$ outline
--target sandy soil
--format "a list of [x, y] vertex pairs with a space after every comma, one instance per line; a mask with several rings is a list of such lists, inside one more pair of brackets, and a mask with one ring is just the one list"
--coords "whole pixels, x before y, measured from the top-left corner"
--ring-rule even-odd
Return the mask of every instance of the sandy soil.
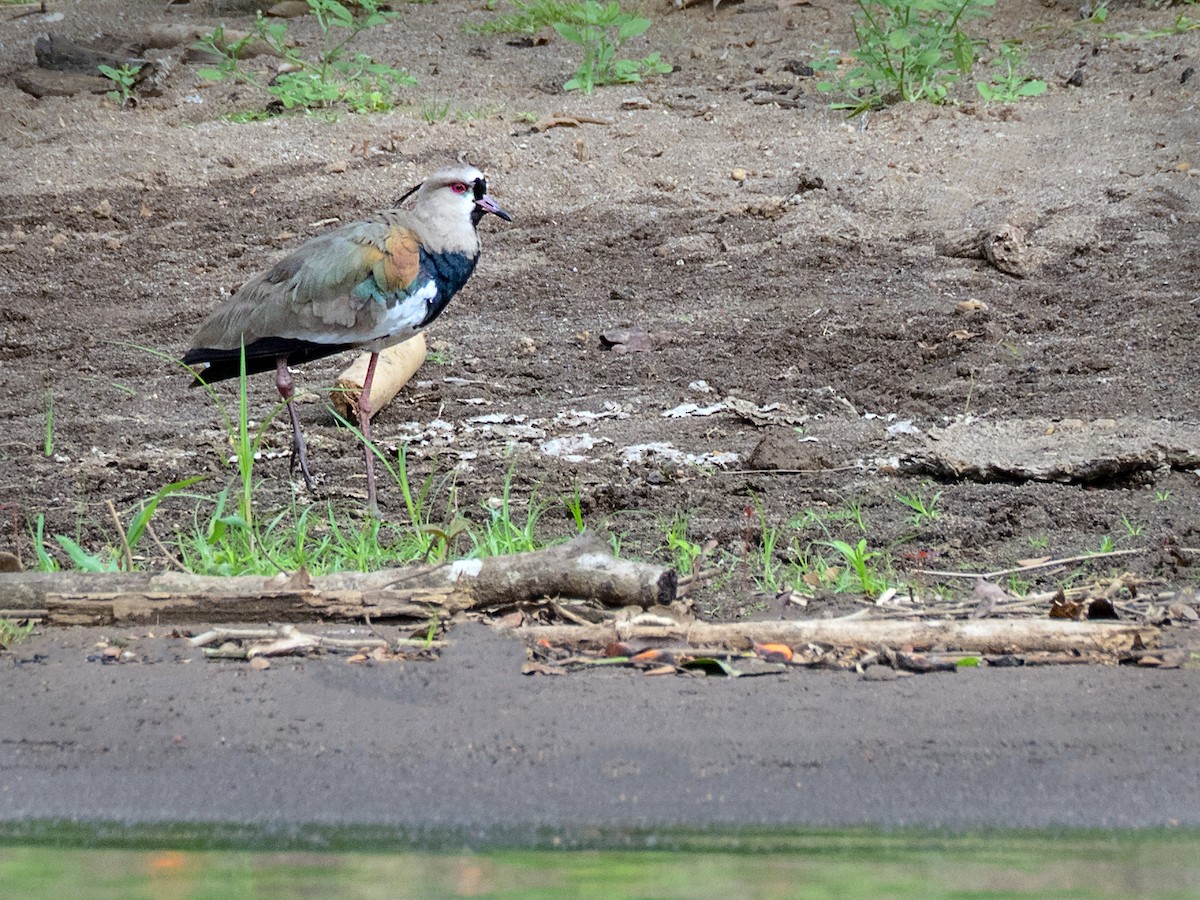
[[1200, 748], [1195, 739], [1193, 703], [1200, 673], [1094, 667], [982, 670], [873, 682], [849, 673], [803, 672], [777, 678], [645, 678], [611, 670], [557, 679], [520, 676], [524, 646], [470, 623], [452, 631], [455, 643], [436, 662], [348, 665], [342, 660], [275, 661], [267, 671], [207, 662], [171, 638], [139, 636], [128, 644], [126, 662], [105, 664], [95, 643], [114, 634], [74, 628], [23, 646], [4, 671], [4, 729], [0, 742], [0, 824], [47, 818], [89, 821], [246, 823], [279, 836], [299, 823], [387, 825], [427, 842], [449, 828], [452, 846], [547, 840], [547, 831], [595, 842], [590, 826], [616, 828], [742, 825], [996, 827], [1164, 827], [1200, 825]]
[[[460, 512], [471, 519], [500, 490], [506, 471], [519, 495], [581, 492], [588, 520], [623, 534], [626, 553], [661, 555], [663, 527], [675, 514], [715, 553], [745, 554], [748, 507], [802, 542], [864, 535], [843, 516], [826, 520], [829, 534], [786, 523], [859, 506], [870, 546], [888, 550], [905, 565], [985, 571], [1098, 549], [1105, 539], [1147, 552], [1030, 577], [1028, 587], [1131, 571], [1145, 591], [1195, 590], [1194, 558], [1180, 548], [1200, 547], [1200, 235], [1194, 32], [1133, 40], [1105, 39], [1071, 2], [1001, 3], [994, 17], [976, 29], [994, 50], [1001, 39], [1021, 39], [1046, 96], [1005, 108], [974, 101], [964, 88], [960, 104], [893, 107], [850, 122], [828, 107], [800, 65], [850, 40], [846, 5], [833, 1], [653, 9], [654, 27], [632, 49], [659, 49], [678, 71], [647, 84], [599, 90], [594, 96], [563, 95], [574, 49], [557, 40], [525, 47], [458, 27], [490, 16], [475, 4], [404, 5], [362, 48], [420, 80], [396, 113], [331, 121], [295, 117], [234, 125], [221, 117], [255, 104], [247, 88], [200, 86], [193, 64], [177, 62], [162, 95], [123, 111], [99, 96], [36, 99], [14, 86], [16, 73], [33, 64], [33, 41], [48, 30], [81, 41], [102, 32], [135, 35], [150, 22], [248, 22], [244, 8], [192, 3], [52, 3], [63, 19], [8, 18], [0, 28], [0, 498], [16, 524], [0, 541], [31, 557], [26, 522], [45, 515], [47, 533], [76, 535], [87, 548], [113, 543], [106, 502], [129, 511], [163, 484], [209, 473], [214, 492], [229, 477], [228, 441], [215, 408], [170, 361], [224, 295], [305, 238], [386, 205], [444, 160], [466, 159], [487, 171], [512, 224], [488, 220], [484, 256], [473, 280], [429, 333], [444, 365], [435, 364], [374, 420], [386, 447], [406, 443], [417, 474], [455, 472]], [[1110, 669], [857, 684], [848, 676], [797, 676], [769, 693], [630, 677], [520, 680], [513, 674], [511, 711], [542, 730], [523, 737], [455, 712], [463, 721], [451, 741], [480, 732], [531, 820], [553, 818], [542, 776], [569, 795], [574, 762], [594, 769], [606, 750], [584, 760], [592, 713], [578, 707], [608, 692], [596, 721], [627, 726], [637, 760], [657, 737], [691, 727], [688, 738], [670, 737], [695, 753], [717, 728], [723, 750], [711, 763], [743, 818], [775, 820], [766, 786], [734, 765], [749, 733], [781, 783], [812, 783], [796, 774], [789, 745], [798, 735], [836, 734], [821, 771], [842, 773], [839, 760], [889, 761], [846, 810], [799, 821], [988, 821], [979, 801], [1021, 785], [1030, 801], [1047, 784], [1057, 805], [995, 821], [1150, 824], [1197, 817], [1196, 766], [1181, 759], [1158, 766], [1146, 751], [1195, 753], [1188, 734], [1167, 737], [1195, 673], [1126, 673]], [[220, 722], [223, 703], [237, 695], [239, 752], [250, 769], [311, 756], [314, 779], [330, 753], [351, 753], [378, 774], [413, 748], [354, 742], [365, 719], [337, 720], [345, 697], [413, 707], [369, 715], [390, 733], [472, 698], [516, 667], [511, 653], [475, 676], [444, 663], [373, 670], [370, 675], [316, 662], [262, 679], [223, 667], [191, 681], [195, 667], [137, 668], [145, 676], [187, 672], [169, 691], [154, 679], [95, 681], [86, 637], [41, 638], [74, 675], [42, 681], [40, 667], [13, 665], [23, 696], [19, 738], [36, 743], [4, 779], [22, 814], [73, 814], [71, 802], [37, 803], [59, 761], [80, 790], [98, 776], [117, 779], [127, 757], [163, 740], [162, 790], [212, 765], [209, 750], [226, 745], [213, 722], [174, 750], [165, 704]], [[361, 453], [320, 402], [345, 358], [305, 366], [299, 379], [320, 499], [354, 507], [362, 497]], [[288, 431], [276, 421], [258, 471], [263, 508], [286, 504], [301, 488], [287, 478]], [[743, 577], [699, 594], [699, 612], [724, 619], [762, 613], [769, 599]], [[921, 784], [940, 784], [926, 817], [877, 799], [891, 778], [919, 768]], [[1115, 1], [1105, 30], [1164, 28], [1189, 7], [1154, 9]], [[1003, 225], [1020, 230], [1013, 275], [967, 251]], [[897, 494], [941, 491], [940, 517], [917, 528]], [[672, 756], [634, 766], [640, 802], [663, 791]], [[650, 335], [652, 350], [621, 354], [604, 348], [601, 332], [638, 327]], [[1099, 771], [1142, 778], [1110, 793], [1101, 778], [1087, 812], [1074, 815], [1076, 791]], [[513, 759], [541, 754], [559, 735], [579, 742], [579, 754], [527, 767]], [[561, 111], [608, 123], [531, 130], [530, 121]], [[188, 523], [193, 506], [165, 502], [156, 519], [160, 532]], [[979, 753], [994, 764], [986, 798], [968, 788]], [[135, 708], [158, 704], [154, 737], [137, 735]], [[410, 783], [458, 782], [437, 771], [432, 750]], [[252, 384], [254, 409], [276, 401], [270, 379]], [[44, 455], [46, 396], [52, 393], [54, 453]], [[725, 407], [705, 416], [663, 414], [689, 403]], [[1008, 727], [1027, 718], [1040, 736], [1017, 742]], [[110, 721], [114, 736], [89, 742], [80, 733]], [[567, 530], [568, 515], [556, 507], [546, 528]], [[842, 717], [809, 729], [813, 709]], [[404, 509], [394, 490], [380, 502], [393, 515]], [[293, 22], [292, 34], [313, 40], [311, 23]], [[280, 720], [269, 731], [253, 696]], [[817, 615], [835, 601], [819, 594], [808, 610]], [[460, 749], [463, 779], [479, 760]]]

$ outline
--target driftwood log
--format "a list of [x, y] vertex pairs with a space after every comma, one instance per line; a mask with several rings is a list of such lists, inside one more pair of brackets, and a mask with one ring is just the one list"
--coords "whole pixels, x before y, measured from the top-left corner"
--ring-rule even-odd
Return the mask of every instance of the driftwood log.
[[746, 651], [756, 643], [780, 643], [795, 647], [810, 643], [845, 648], [909, 647], [922, 652], [936, 648], [948, 651], [996, 654], [1015, 652], [1114, 652], [1154, 646], [1159, 632], [1155, 627], [1116, 622], [1084, 622], [1048, 619], [936, 620], [877, 620], [850, 618], [843, 619], [714, 623], [693, 623], [640, 625], [633, 621], [584, 626], [530, 626], [516, 631], [532, 643], [541, 639], [558, 646], [600, 648], [614, 641], [653, 646], [723, 647]]
[[464, 610], [538, 600], [545, 597], [587, 598], [612, 607], [665, 605], [675, 599], [678, 576], [670, 569], [613, 557], [603, 539], [589, 533], [560, 546], [534, 552], [433, 566], [391, 569], [368, 573], [344, 573], [312, 577], [303, 572], [278, 576], [206, 577], [177, 573], [143, 574], [105, 573], [0, 573], [0, 613], [40, 617], [49, 625], [108, 625], [258, 622], [370, 621], [381, 622], [443, 618]]

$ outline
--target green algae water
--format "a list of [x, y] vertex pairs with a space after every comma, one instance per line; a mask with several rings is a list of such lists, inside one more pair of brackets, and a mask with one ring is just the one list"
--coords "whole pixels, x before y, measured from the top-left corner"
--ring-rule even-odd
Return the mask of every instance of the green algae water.
[[581, 829], [576, 833], [537, 831], [479, 834], [467, 830], [411, 833], [369, 828], [238, 829], [221, 826], [134, 826], [42, 823], [18, 826], [0, 824], [0, 897], [41, 898], [265, 898], [318, 897], [361, 898], [578, 898], [1003, 897], [1200, 897], [1200, 832], [1171, 830], [1127, 832], [1004, 832], [969, 834], [894, 831], [672, 830], [648, 831]]

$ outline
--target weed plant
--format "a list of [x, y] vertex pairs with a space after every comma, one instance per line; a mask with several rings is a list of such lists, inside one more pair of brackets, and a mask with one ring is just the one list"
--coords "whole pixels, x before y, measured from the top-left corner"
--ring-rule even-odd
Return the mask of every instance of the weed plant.
[[105, 94], [109, 99], [117, 103], [123, 109], [131, 105], [134, 98], [134, 86], [142, 67], [141, 63], [137, 65], [123, 64], [117, 67], [102, 64], [97, 67], [101, 73], [114, 84], [114, 89]]
[[1000, 46], [998, 54], [992, 61], [992, 79], [987, 82], [979, 81], [976, 86], [980, 95], [985, 101], [1008, 104], [1046, 93], [1047, 83], [1036, 78], [1028, 71], [1028, 67], [1020, 48], [1012, 42], [1006, 42]]
[[34, 623], [30, 621], [20, 624], [8, 619], [0, 618], [0, 650], [5, 650], [25, 640], [32, 634]]
[[925, 489], [921, 488], [905, 494], [898, 494], [894, 497], [898, 502], [912, 510], [913, 514], [910, 520], [913, 525], [918, 527], [936, 521], [941, 514], [936, 505], [943, 495], [943, 491], [937, 491], [931, 496], [927, 495]]
[[847, 110], [851, 116], [898, 102], [928, 102], [938, 104], [945, 102], [953, 85], [972, 70], [975, 62], [977, 42], [962, 29], [962, 22], [985, 15], [996, 0], [857, 0], [857, 9], [853, 16], [853, 26], [857, 45], [852, 66], [845, 73], [837, 74], [837, 60], [827, 58], [814, 67], [832, 76], [818, 83], [818, 90], [849, 98], [832, 103], [833, 108]]
[[517, 10], [486, 23], [463, 26], [477, 33], [533, 33], [550, 26], [565, 40], [580, 47], [584, 57], [573, 75], [563, 86], [566, 91], [578, 90], [590, 95], [597, 86], [639, 82], [651, 75], [669, 73], [673, 69], [656, 51], [638, 60], [618, 56], [627, 41], [644, 33], [652, 26], [650, 19], [623, 11], [616, 0], [603, 4], [594, 0], [567, 3], [560, 0], [510, 0]]
[[483, 23], [468, 23], [463, 26], [465, 31], [478, 34], [533, 34], [544, 28], [553, 27], [554, 23], [569, 21], [578, 4], [573, 0], [566, 2], [562, 0], [531, 0], [527, 2], [520, 0], [510, 0], [511, 5], [515, 7], [515, 11], [503, 14]]
[[673, 68], [662, 60], [657, 51], [639, 60], [619, 58], [618, 54], [626, 41], [644, 33], [651, 25], [651, 20], [624, 12], [615, 0], [603, 6], [596, 0], [583, 0], [577, 7], [570, 20], [553, 23], [554, 30], [566, 40], [577, 45], [583, 50], [584, 58], [574, 74], [563, 86], [565, 91], [578, 90], [590, 95], [598, 85], [640, 82], [648, 75], [669, 73]]
[[[218, 59], [217, 66], [200, 69], [199, 77], [214, 81], [230, 80], [251, 85], [275, 98], [267, 111], [234, 117], [243, 120], [267, 117], [274, 111], [347, 109], [358, 113], [387, 111], [393, 109], [396, 90], [417, 83], [407, 72], [376, 62], [367, 54], [349, 51], [348, 45], [363, 32], [395, 18], [398, 14], [384, 10], [380, 0], [356, 0], [355, 6], [365, 14], [358, 16], [337, 0], [306, 0], [321, 32], [321, 46], [314, 59], [307, 59], [287, 42], [287, 24], [268, 20], [259, 12], [252, 29], [238, 41], [227, 41], [222, 25], [192, 45]], [[241, 56], [254, 42], [263, 42], [282, 62], [282, 72], [269, 79], [245, 64]]]

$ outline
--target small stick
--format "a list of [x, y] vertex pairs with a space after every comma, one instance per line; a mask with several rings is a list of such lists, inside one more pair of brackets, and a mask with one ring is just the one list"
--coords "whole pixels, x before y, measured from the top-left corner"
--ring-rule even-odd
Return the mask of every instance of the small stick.
[[147, 522], [144, 528], [160, 551], [167, 562], [181, 572], [187, 572], [187, 570], [178, 559], [176, 559], [166, 547], [157, 535], [153, 528], [151, 523]]
[[940, 577], [953, 577], [988, 580], [1005, 575], [1018, 573], [1076, 562], [1142, 553], [1147, 552], [1148, 547], [1082, 554], [1077, 556], [1047, 561], [1027, 566], [1020, 566], [987, 573], [973, 573], [920, 569], [910, 570], [914, 574], [930, 575]]
[[378, 631], [371, 621], [371, 618], [369, 614], [364, 612], [363, 617], [366, 625], [371, 631], [374, 634], [380, 639], [387, 643], [388, 639], [383, 634]]
[[687, 576], [679, 580], [677, 590], [677, 596], [682, 596], [690, 592], [692, 588], [720, 574], [723, 570], [719, 568], [711, 568]]
[[121, 540], [126, 572], [133, 572], [133, 567], [132, 553], [125, 530], [120, 520], [114, 504], [111, 499], [107, 499], [106, 502], [110, 515], [116, 527]]
[[835, 472], [855, 470], [863, 468], [855, 463], [842, 466], [814, 469], [717, 469], [712, 474], [735, 475], [816, 475], [828, 472]]

